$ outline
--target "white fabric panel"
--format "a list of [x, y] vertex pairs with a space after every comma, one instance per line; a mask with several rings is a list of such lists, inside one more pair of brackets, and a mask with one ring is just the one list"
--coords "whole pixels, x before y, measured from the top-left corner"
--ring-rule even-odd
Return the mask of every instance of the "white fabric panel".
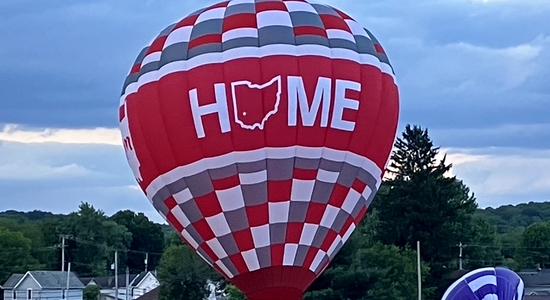
[[251, 230], [255, 247], [258, 248], [265, 247], [270, 245], [270, 241], [269, 224], [257, 227], [252, 227]]
[[290, 204], [289, 200], [284, 202], [270, 203], [268, 204], [269, 212], [269, 223], [271, 224], [282, 223], [288, 223], [289, 213]]
[[299, 244], [304, 245], [311, 246], [315, 235], [319, 226], [320, 225], [306, 223], [303, 228], [301, 237], [300, 238]]
[[487, 275], [475, 279], [475, 280], [468, 282], [468, 285], [472, 291], [476, 291], [482, 287], [483, 286], [488, 284], [497, 285], [497, 280], [496, 276], [492, 275]]
[[224, 272], [224, 274], [229, 278], [230, 278], [234, 277], [234, 273], [233, 275], [221, 260], [219, 260], [214, 263]]
[[353, 232], [355, 230], [356, 226], [353, 222], [346, 232], [342, 238], [342, 242], [345, 243], [349, 238]]
[[314, 272], [318, 267], [322, 260], [324, 258], [326, 254], [324, 251], [320, 250], [319, 250], [316, 255], [311, 265], [310, 270]]
[[298, 246], [298, 244], [285, 244], [284, 254], [283, 261], [283, 266], [292, 266], [294, 265], [294, 261], [296, 257]]
[[159, 61], [161, 57], [161, 51], [159, 51], [151, 53], [144, 57], [144, 58], [141, 63], [141, 66], [143, 66], [149, 63]]
[[200, 14], [195, 23], [195, 25], [208, 20], [219, 19], [223, 19], [225, 14], [226, 8], [224, 7], [218, 7], [220, 8], [216, 8], [208, 10]]
[[271, 10], [273, 11], [264, 11], [257, 14], [257, 22], [258, 28], [261, 28], [271, 26], [286, 26], [293, 29], [293, 25], [289, 13], [284, 11], [277, 11]]
[[244, 199], [240, 185], [224, 190], [216, 190], [215, 192], [218, 198], [223, 211], [232, 211], [240, 208], [245, 207]]
[[315, 180], [305, 180], [294, 179], [292, 180], [291, 195], [291, 201], [298, 201], [309, 202], [311, 198], [313, 191], [315, 183]]
[[178, 43], [185, 42], [189, 42], [190, 40], [191, 33], [193, 26], [186, 26], [179, 28], [171, 32], [168, 36], [163, 47], [163, 49], [165, 49], [169, 46]]
[[189, 219], [188, 219], [186, 215], [183, 211], [179, 206], [175, 206], [171, 211], [171, 212], [174, 216], [180, 223], [184, 228], [189, 226], [191, 223]]
[[227, 7], [236, 5], [241, 4], [254, 4], [255, 2], [255, 0], [231, 0], [228, 5], [229, 6]]
[[331, 228], [335, 220], [340, 209], [331, 205], [327, 205], [325, 211], [321, 220], [320, 225], [327, 228]]
[[356, 21], [347, 19], [348, 20], [345, 20], [346, 23], [350, 29], [353, 35], [363, 36], [368, 38], [370, 39], [365, 29], [358, 23]]
[[267, 181], [267, 170], [263, 170], [258, 172], [250, 173], [239, 173], [239, 179], [241, 184], [246, 184], [250, 185], [251, 184], [255, 184]]
[[257, 38], [258, 36], [258, 30], [255, 28], [238, 28], [223, 33], [222, 36], [222, 42], [226, 42], [226, 41], [238, 38], [249, 37]]
[[244, 260], [250, 272], [251, 271], [257, 270], [261, 267], [260, 266], [256, 251], [255, 249], [250, 249], [252, 250], [245, 251], [241, 253]]
[[198, 244], [190, 234], [185, 230], [182, 231], [182, 236], [191, 246], [192, 247], [196, 250], [199, 246]]
[[218, 237], [226, 235], [232, 232], [223, 213], [221, 213], [214, 216], [205, 218], [206, 222], [208, 223], [212, 230], [214, 234]]
[[352, 42], [355, 43], [355, 39], [353, 36], [353, 35], [346, 31], [338, 29], [327, 29], [326, 31], [329, 39], [344, 39]]
[[361, 196], [358, 192], [353, 189], [350, 189], [347, 196], [346, 197], [342, 206], [342, 209], [348, 213], [351, 214], [353, 210], [356, 206]]
[[206, 243], [212, 250], [219, 259], [224, 258], [228, 256], [226, 252], [220, 243], [217, 238], [215, 238], [211, 240], [206, 242]]
[[328, 183], [336, 183], [339, 175], [339, 172], [333, 172], [321, 169], [319, 169], [317, 177], [317, 180], [322, 181]]
[[179, 205], [185, 203], [190, 200], [194, 198], [193, 197], [189, 189], [190, 188], [185, 188], [185, 189], [173, 195], [173, 197]]
[[309, 12], [313, 13], [317, 15], [318, 14], [311, 4], [305, 2], [295, 1], [287, 1], [283, 3], [286, 5], [288, 11], [291, 12]]

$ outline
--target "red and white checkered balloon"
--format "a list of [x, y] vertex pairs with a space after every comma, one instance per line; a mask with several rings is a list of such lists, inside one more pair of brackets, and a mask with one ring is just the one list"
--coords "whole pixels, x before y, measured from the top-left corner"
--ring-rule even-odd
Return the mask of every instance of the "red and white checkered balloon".
[[128, 161], [139, 184], [154, 206], [199, 255], [244, 292], [249, 299], [300, 299], [308, 286], [326, 267], [349, 237], [365, 213], [380, 184], [396, 133], [399, 106], [398, 91], [392, 68], [383, 49], [372, 34], [343, 12], [329, 6], [298, 0], [233, 0], [223, 2], [193, 13], [164, 30], [152, 43], [141, 52], [125, 82], [120, 104], [119, 119]]

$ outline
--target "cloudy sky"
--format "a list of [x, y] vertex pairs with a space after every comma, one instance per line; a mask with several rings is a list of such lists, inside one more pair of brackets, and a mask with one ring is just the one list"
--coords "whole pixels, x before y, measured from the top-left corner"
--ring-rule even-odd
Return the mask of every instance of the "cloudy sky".
[[[26, 211], [36, 209], [64, 213], [74, 211], [83, 200], [110, 214], [122, 209], [142, 211], [155, 221], [162, 221], [137, 186], [125, 159], [117, 126], [117, 110], [123, 81], [138, 52], [165, 27], [197, 9], [217, 1], [119, 0], [52, 0], [46, 1], [2, 0], [0, 8], [0, 211], [10, 209]], [[473, 190], [481, 207], [550, 200], [550, 21], [550, 1], [543, 0], [341, 0], [320, 0], [346, 12], [375, 34], [385, 48], [396, 71], [402, 103], [400, 129], [406, 124], [416, 124], [428, 128], [434, 143], [442, 148], [454, 164], [453, 172]]]

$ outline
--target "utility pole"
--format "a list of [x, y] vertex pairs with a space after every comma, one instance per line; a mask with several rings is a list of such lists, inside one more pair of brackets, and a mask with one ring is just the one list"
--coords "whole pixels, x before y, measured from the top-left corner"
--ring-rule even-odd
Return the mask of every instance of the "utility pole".
[[67, 278], [66, 290], [67, 289], [66, 295], [65, 295], [67, 299], [71, 299], [69, 298], [70, 282], [71, 263], [69, 261], [68, 265]]
[[125, 295], [125, 299], [128, 300], [129, 300], [129, 267], [126, 267], [126, 279], [125, 277], [126, 283], [126, 287], [125, 291], [126, 291]]
[[146, 253], [145, 262], [145, 272], [149, 271], [148, 270], [148, 252]]
[[463, 270], [463, 262], [462, 258], [463, 254], [463, 247], [464, 249], [467, 245], [462, 244], [462, 242], [461, 241], [458, 245], [459, 249], [459, 270]]
[[420, 248], [420, 241], [417, 241], [417, 271], [418, 289], [418, 300], [420, 300], [422, 299], [421, 286], [422, 279], [421, 274], [421, 267]]
[[61, 261], [62, 259], [61, 266], [61, 271], [64, 272], [65, 270], [65, 255], [66, 239], [71, 237], [68, 235], [61, 235], [62, 240], [61, 251]]
[[118, 297], [119, 292], [118, 289], [118, 251], [115, 251], [115, 261], [114, 265], [115, 275], [115, 298], [116, 300], [120, 299]]

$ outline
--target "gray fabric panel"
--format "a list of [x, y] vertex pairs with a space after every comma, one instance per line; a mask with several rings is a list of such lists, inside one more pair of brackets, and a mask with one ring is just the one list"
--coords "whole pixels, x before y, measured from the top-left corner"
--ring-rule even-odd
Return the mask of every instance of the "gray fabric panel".
[[199, 252], [202, 256], [205, 259], [212, 265], [214, 265], [214, 261], [209, 257], [203, 249], [199, 247], [197, 250], [197, 252]]
[[228, 212], [224, 212], [224, 215], [232, 232], [235, 232], [243, 230], [248, 228], [249, 226], [248, 219], [245, 208], [240, 208], [240, 209], [233, 211]]
[[189, 43], [185, 42], [183, 42], [179, 43], [173, 44], [165, 48], [162, 52], [161, 57], [159, 62], [161, 67], [169, 63], [176, 61], [187, 60], [188, 58], [188, 49]]
[[266, 160], [261, 160], [261, 161], [246, 163], [238, 163], [237, 165], [237, 169], [239, 173], [253, 173], [261, 171], [266, 169], [267, 164]]
[[269, 225], [270, 235], [270, 240], [271, 244], [283, 244], [285, 243], [287, 224], [285, 223], [279, 223], [275, 224], [271, 224]]
[[206, 44], [195, 47], [189, 50], [188, 49], [188, 54], [189, 58], [192, 58], [202, 54], [211, 53], [221, 53], [222, 51], [222, 44], [220, 43], [209, 43], [211, 44]]
[[363, 169], [359, 169], [357, 174], [357, 178], [367, 184], [371, 189], [375, 189], [377, 181], [372, 175]]
[[350, 188], [355, 180], [358, 170], [358, 168], [354, 166], [347, 164], [343, 164], [342, 168], [337, 180], [337, 183], [346, 187]]
[[296, 256], [294, 261], [294, 265], [297, 266], [302, 266], [306, 257], [307, 254], [310, 247], [305, 245], [298, 245], [298, 250], [297, 248]]
[[155, 62], [151, 62], [141, 67], [140, 72], [139, 71], [140, 76], [144, 74], [152, 71], [156, 71], [159, 69], [160, 65], [158, 61], [153, 61]]
[[239, 272], [238, 271], [229, 257], [224, 257], [226, 258], [221, 259], [221, 261], [233, 275], [239, 274]]
[[197, 231], [192, 224], [185, 228], [185, 229], [189, 234], [199, 245], [203, 243], [204, 241], [204, 240], [200, 234]]
[[166, 198], [162, 199], [164, 197], [159, 196], [159, 197], [154, 196], [156, 197], [153, 197], [153, 205], [156, 210], [163, 215], [166, 216], [168, 215], [169, 211], [168, 207], [166, 206], [164, 202]]
[[293, 176], [294, 162], [294, 158], [287, 159], [267, 159], [267, 176], [268, 180], [290, 180]]
[[320, 45], [328, 47], [330, 46], [329, 43], [328, 39], [324, 37], [315, 35], [301, 35], [295, 37], [296, 45], [302, 45], [309, 44]]
[[227, 7], [227, 8], [225, 12], [225, 17], [228, 17], [236, 14], [249, 13], [255, 14], [256, 13], [256, 9], [254, 4], [252, 3], [244, 3], [240, 4], [234, 5]]
[[322, 226], [320, 226], [317, 230], [317, 231], [314, 237], [312, 244], [313, 247], [320, 248], [326, 237], [329, 231], [329, 229]]
[[130, 84], [138, 81], [140, 75], [139, 72], [137, 72], [132, 74], [131, 74], [127, 76], [123, 85], [123, 88], [121, 94], [122, 95], [124, 94], [126, 89]]
[[222, 43], [222, 48], [225, 52], [225, 50], [229, 50], [234, 48], [247, 47], [257, 47], [259, 43], [259, 42], [258, 38], [250, 37], [244, 37], [242, 38], [238, 38], [226, 41]]
[[305, 26], [310, 26], [322, 28], [324, 29], [324, 25], [319, 15], [309, 12], [301, 11], [297, 11], [299, 12], [290, 12], [290, 16], [294, 27]]
[[188, 187], [185, 181], [186, 180], [182, 178], [170, 184], [165, 187], [171, 195], [178, 193], [182, 191], [186, 188]]
[[214, 19], [210, 20], [207, 20], [197, 24], [193, 26], [190, 39], [192, 42], [192, 40], [202, 36], [214, 34], [221, 34], [222, 32], [222, 24], [223, 20], [221, 19]]
[[367, 208], [368, 207], [371, 205], [371, 204], [376, 195], [377, 191], [377, 189], [373, 189], [373, 191], [366, 201]]
[[162, 207], [166, 207], [166, 205], [164, 203], [165, 200], [169, 198], [172, 194], [169, 192], [167, 188], [162, 188], [153, 196], [152, 201], [154, 206], [160, 209]]
[[258, 184], [248, 185], [242, 185], [241, 187], [244, 199], [245, 205], [247, 206], [251, 206], [268, 203], [267, 188], [267, 182], [263, 182]]
[[270, 248], [268, 245], [267, 247], [257, 248], [256, 251], [259, 262], [260, 268], [265, 268], [271, 266], [271, 255]]
[[376, 55], [377, 54], [375, 50], [373, 42], [368, 38], [363, 36], [355, 35], [354, 37], [356, 41], [357, 49], [358, 53]]
[[318, 266], [315, 271], [316, 274], [319, 274], [321, 271], [326, 262], [330, 259], [329, 258], [326, 254], [323, 257], [323, 258]]
[[160, 37], [168, 35], [173, 29], [176, 25], [178, 23], [174, 23], [168, 26], [160, 32], [158, 36], [157, 37], [157, 38]]
[[[391, 65], [387, 56], [383, 54], [376, 52], [377, 54], [377, 56], [381, 62], [383, 62], [391, 66]], [[365, 30], [371, 38], [373, 43], [375, 44], [379, 44], [380, 45], [379, 41], [376, 38], [369, 30], [365, 28]], [[393, 66], [392, 69], [393, 71]]]
[[330, 259], [332, 260], [338, 253], [342, 248], [343, 246], [343, 244], [341, 240], [337, 245], [334, 252], [330, 255]]
[[295, 157], [295, 167], [300, 169], [311, 170], [315, 170], [319, 168], [320, 159], [311, 159], [301, 158], [297, 157], [296, 159]]
[[311, 197], [311, 201], [317, 203], [327, 204], [329, 201], [334, 187], [334, 183], [328, 183], [320, 181], [316, 181], [314, 187], [313, 192]]
[[231, 164], [231, 165], [221, 168], [216, 169], [212, 169], [208, 171], [212, 180], [216, 180], [223, 179], [236, 175], [238, 173], [236, 164]]
[[272, 44], [286, 44], [295, 45], [294, 33], [293, 28], [284, 26], [269, 26], [267, 27], [261, 28], [258, 30], [259, 42], [260, 46]]
[[338, 213], [332, 226], [332, 230], [337, 231], [335, 232], [340, 232], [346, 221], [350, 215], [346, 212], [344, 210], [340, 210]]
[[343, 164], [342, 162], [336, 162], [322, 158], [320, 164], [320, 169], [333, 172], [340, 172], [341, 169]]
[[147, 53], [149, 49], [149, 47], [146, 47], [142, 49], [136, 58], [135, 62], [134, 60], [134, 65], [136, 64], [140, 64], [143, 60]]
[[354, 208], [351, 213], [351, 215], [354, 219], [357, 218], [357, 217], [362, 209], [366, 206], [366, 201], [364, 197], [360, 197], [360, 198], [358, 202]]
[[194, 199], [193, 200], [185, 202], [185, 203], [179, 205], [182, 211], [185, 212], [186, 217], [188, 218], [191, 223], [197, 222], [198, 221], [204, 218]]
[[289, 222], [295, 222], [302, 223], [306, 220], [307, 211], [309, 207], [309, 203], [307, 202], [292, 201], [290, 202], [289, 215]]
[[342, 48], [352, 50], [357, 52], [357, 46], [355, 43], [348, 40], [342, 39], [336, 39], [332, 38], [334, 39], [329, 39], [329, 43], [331, 48]]
[[193, 197], [200, 197], [205, 195], [214, 191], [214, 188], [212, 184], [211, 180], [207, 171], [202, 172], [197, 174], [189, 177], [186, 177], [185, 180], [190, 190]]
[[235, 240], [232, 234], [231, 233], [224, 236], [222, 236], [217, 238], [220, 243], [228, 255], [232, 255], [240, 252], [237, 245]]
[[310, 4], [318, 13], [319, 14], [327, 14], [336, 16], [340, 16], [339, 15], [335, 10], [328, 6], [320, 4], [316, 4], [312, 3]]

